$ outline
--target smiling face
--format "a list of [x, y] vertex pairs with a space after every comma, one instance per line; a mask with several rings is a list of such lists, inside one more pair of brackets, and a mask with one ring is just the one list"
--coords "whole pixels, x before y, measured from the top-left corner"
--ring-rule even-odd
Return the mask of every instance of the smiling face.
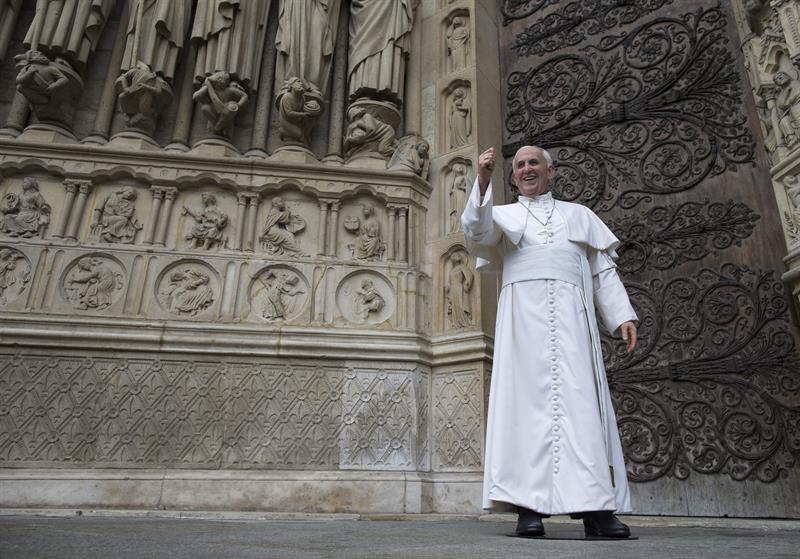
[[550, 182], [555, 175], [555, 168], [547, 162], [543, 150], [537, 147], [526, 146], [517, 151], [513, 164], [513, 182], [523, 196], [531, 197], [543, 194], [548, 190]]

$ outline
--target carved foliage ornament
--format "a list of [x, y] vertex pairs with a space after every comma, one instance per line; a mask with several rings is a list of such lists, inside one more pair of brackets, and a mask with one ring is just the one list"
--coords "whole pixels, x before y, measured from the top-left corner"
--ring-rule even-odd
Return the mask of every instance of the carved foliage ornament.
[[725, 264], [718, 270], [702, 269], [694, 279], [652, 280], [642, 284], [627, 283], [628, 292], [640, 318], [639, 346], [633, 354], [627, 354], [622, 341], [605, 336], [602, 343], [631, 481], [649, 481], [668, 475], [684, 479], [693, 471], [706, 474], [723, 473], [736, 480], [757, 479], [768, 483], [786, 474], [800, 459], [800, 408], [796, 404], [800, 391], [799, 362], [787, 317], [787, 304], [782, 285], [771, 273]]
[[742, 108], [742, 80], [727, 44], [727, 24], [719, 7], [673, 17], [659, 17], [630, 32], [602, 38], [597, 46], [584, 47], [579, 55], [558, 55], [527, 71], [512, 72], [507, 81], [506, 133], [523, 139], [504, 146], [504, 155], [509, 157], [523, 144], [534, 144], [552, 151], [560, 167], [553, 189], [560, 198], [581, 203], [603, 212], [617, 205], [627, 209], [658, 196], [691, 189], [705, 179], [754, 160], [754, 140]]
[[520, 56], [539, 55], [558, 50], [566, 46], [578, 45], [591, 36], [607, 31], [615, 30], [619, 26], [632, 23], [641, 17], [651, 13], [667, 4], [672, 4], [673, 0], [638, 0], [634, 3], [629, 0], [603, 0], [591, 2], [581, 0], [568, 3], [540, 19], [518, 34], [512, 47]]
[[606, 223], [622, 241], [617, 251], [619, 255], [617, 265], [623, 272], [634, 273], [644, 270], [668, 270], [689, 261], [696, 261], [734, 245], [741, 246], [741, 241], [751, 235], [759, 216], [744, 203], [731, 201], [710, 203], [707, 199], [704, 203], [688, 202], [678, 205], [659, 206], [649, 210], [643, 215], [628, 215], [615, 220], [610, 220]]

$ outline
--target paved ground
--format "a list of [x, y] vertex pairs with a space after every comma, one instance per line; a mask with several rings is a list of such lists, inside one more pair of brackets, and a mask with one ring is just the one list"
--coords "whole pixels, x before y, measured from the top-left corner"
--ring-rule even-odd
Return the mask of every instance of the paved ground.
[[[242, 514], [236, 515], [195, 514], [190, 518], [124, 513], [90, 513], [58, 517], [15, 514], [11, 511], [0, 511], [0, 559], [296, 559], [384, 559], [432, 559], [557, 558], [672, 559], [697, 558], [749, 559], [800, 558], [800, 522], [716, 520], [635, 517], [627, 520], [639, 538], [635, 541], [522, 540], [505, 536], [514, 528], [510, 517], [496, 518], [416, 516], [404, 517], [380, 517]], [[583, 536], [579, 521], [553, 520], [546, 524], [549, 535], [556, 537]]]

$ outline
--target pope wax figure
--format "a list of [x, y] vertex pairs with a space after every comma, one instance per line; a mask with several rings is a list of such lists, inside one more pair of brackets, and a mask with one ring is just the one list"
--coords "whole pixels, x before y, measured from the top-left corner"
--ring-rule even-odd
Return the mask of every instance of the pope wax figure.
[[536, 146], [521, 147], [513, 159], [513, 181], [521, 195], [516, 203], [493, 207], [491, 177], [496, 160], [493, 147], [479, 156], [479, 171], [461, 219], [469, 253], [478, 257], [478, 268], [491, 267], [502, 270], [502, 288], [498, 303], [494, 353], [487, 426], [483, 497], [483, 508], [499, 510], [516, 508], [519, 515], [516, 532], [519, 536], [544, 536], [543, 517], [565, 513], [582, 519], [587, 537], [630, 537], [630, 529], [612, 513], [630, 511], [630, 499], [622, 450], [602, 359], [595, 307], [609, 331], [621, 334], [630, 353], [636, 345], [636, 316], [615, 268], [617, 238], [588, 207], [555, 200], [548, 188], [556, 172], [549, 154]]

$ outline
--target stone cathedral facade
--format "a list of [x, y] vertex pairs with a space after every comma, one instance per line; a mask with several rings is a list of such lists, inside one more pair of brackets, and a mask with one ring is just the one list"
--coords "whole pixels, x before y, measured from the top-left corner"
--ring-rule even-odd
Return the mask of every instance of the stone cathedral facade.
[[[478, 275], [464, 247], [458, 218], [474, 179], [478, 153], [490, 145], [502, 148], [507, 163], [517, 146], [532, 143], [549, 149], [559, 163], [555, 194], [594, 208], [622, 240], [619, 265], [640, 317], [641, 346], [629, 357], [609, 332], [603, 342], [637, 510], [644, 513], [800, 517], [800, 365], [795, 308], [800, 281], [800, 3], [796, 0], [657, 0], [585, 2], [569, 0], [0, 0], [0, 356], [0, 506], [269, 510], [323, 512], [476, 512], [480, 505], [483, 444], [497, 286], [493, 277]], [[513, 200], [507, 165], [496, 172], [499, 199]]]

